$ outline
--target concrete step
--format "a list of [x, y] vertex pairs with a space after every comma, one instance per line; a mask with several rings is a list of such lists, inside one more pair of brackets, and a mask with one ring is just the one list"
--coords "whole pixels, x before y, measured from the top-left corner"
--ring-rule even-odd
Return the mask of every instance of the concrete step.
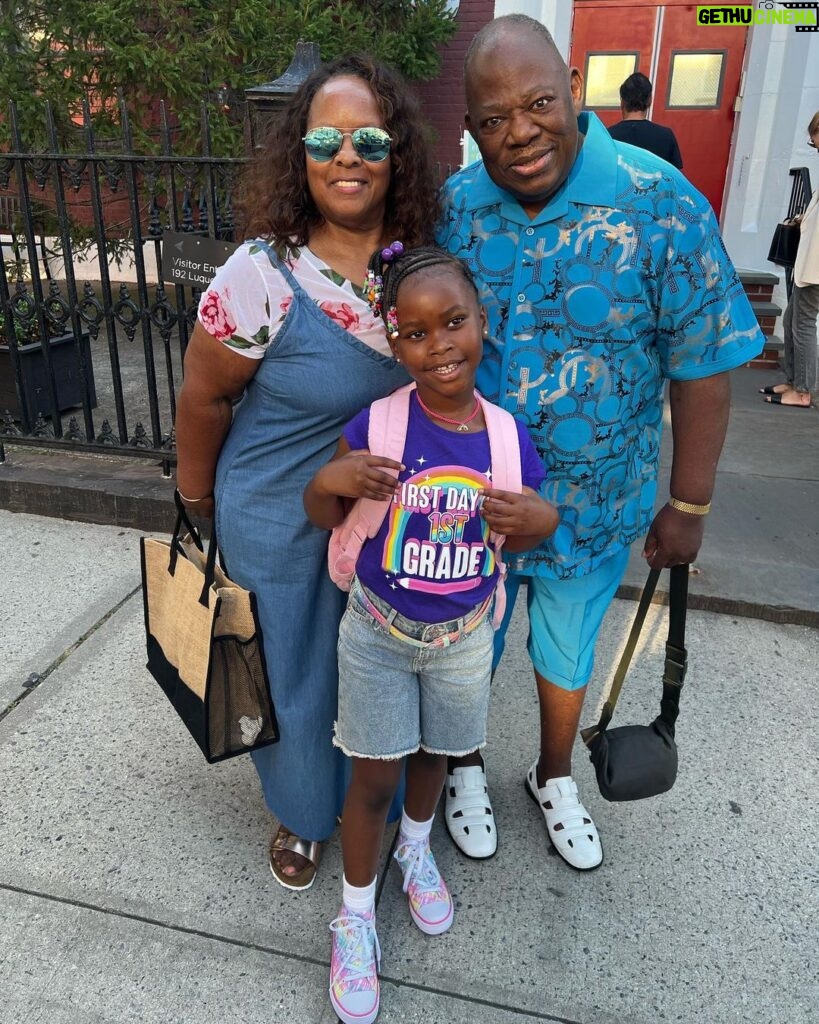
[[741, 282], [745, 286], [760, 285], [775, 288], [780, 282], [780, 276], [775, 273], [764, 271], [758, 271], [746, 270], [737, 268], [737, 273]]
[[755, 299], [750, 299], [750, 304], [758, 319], [764, 316], [769, 316], [778, 317], [783, 312], [782, 307], [776, 303], [769, 301], [763, 301]]

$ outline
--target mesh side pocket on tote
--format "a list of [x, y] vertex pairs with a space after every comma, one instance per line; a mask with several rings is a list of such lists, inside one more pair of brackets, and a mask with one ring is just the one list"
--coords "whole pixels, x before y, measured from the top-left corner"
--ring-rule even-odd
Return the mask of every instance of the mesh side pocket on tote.
[[234, 636], [214, 637], [208, 699], [208, 729], [210, 749], [213, 756], [219, 757], [244, 751], [265, 742], [275, 742], [279, 737], [275, 714], [271, 716], [259, 712], [269, 703], [263, 688], [264, 672], [259, 642], [256, 636], [246, 641]]

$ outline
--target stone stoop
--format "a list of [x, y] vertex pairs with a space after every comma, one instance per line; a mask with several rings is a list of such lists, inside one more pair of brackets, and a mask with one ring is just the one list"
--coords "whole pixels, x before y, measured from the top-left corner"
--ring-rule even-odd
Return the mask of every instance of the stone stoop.
[[780, 281], [779, 277], [775, 274], [763, 271], [754, 271], [738, 270], [738, 274], [766, 341], [763, 350], [758, 357], [744, 364], [750, 368], [775, 369], [779, 366], [779, 360], [783, 345], [782, 339], [774, 334], [777, 320], [782, 313], [782, 308], [772, 301], [773, 291]]

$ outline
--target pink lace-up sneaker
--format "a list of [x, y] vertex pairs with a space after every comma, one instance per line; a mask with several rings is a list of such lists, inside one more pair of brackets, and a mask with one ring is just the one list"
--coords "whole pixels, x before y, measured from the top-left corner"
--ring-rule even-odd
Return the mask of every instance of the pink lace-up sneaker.
[[372, 1024], [378, 1014], [380, 993], [377, 971], [381, 956], [380, 948], [375, 928], [375, 918], [372, 912], [353, 912], [342, 906], [338, 917], [331, 922], [330, 927], [333, 937], [329, 993], [332, 1007], [343, 1024]]
[[454, 914], [452, 899], [445, 883], [437, 868], [428, 840], [410, 840], [400, 835], [394, 857], [403, 872], [403, 890], [408, 896], [409, 911], [414, 922], [421, 931], [429, 935], [441, 934], [451, 927]]

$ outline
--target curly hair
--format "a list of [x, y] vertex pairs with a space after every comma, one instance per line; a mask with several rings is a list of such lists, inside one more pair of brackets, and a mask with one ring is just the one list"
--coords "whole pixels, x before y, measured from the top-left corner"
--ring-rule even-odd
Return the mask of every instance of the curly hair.
[[478, 288], [470, 268], [457, 257], [446, 250], [435, 246], [420, 246], [412, 249], [407, 248], [387, 261], [382, 257], [385, 250], [379, 249], [372, 253], [368, 266], [372, 281], [378, 282], [374, 310], [383, 320], [389, 338], [390, 332], [389, 313], [394, 310], [400, 285], [413, 274], [437, 268], [445, 272], [444, 267], [460, 276], [474, 293], [476, 301], [480, 307], [480, 297]]
[[281, 119], [271, 126], [263, 148], [248, 168], [237, 204], [245, 238], [264, 237], [282, 251], [291, 244], [306, 245], [314, 229], [323, 221], [308, 189], [303, 142], [310, 108], [316, 93], [331, 79], [339, 77], [361, 78], [371, 88], [393, 142], [390, 150], [391, 174], [385, 209], [384, 237], [401, 237], [409, 247], [430, 242], [441, 213], [440, 203], [419, 105], [409, 88], [397, 73], [369, 55], [354, 54], [340, 57], [315, 70], [298, 89]]

